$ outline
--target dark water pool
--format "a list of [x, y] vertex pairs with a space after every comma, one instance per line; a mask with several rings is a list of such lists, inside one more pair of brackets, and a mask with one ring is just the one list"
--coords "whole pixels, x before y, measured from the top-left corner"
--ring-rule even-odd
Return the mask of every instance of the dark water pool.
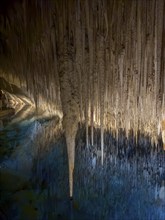
[[66, 145], [61, 123], [58, 118], [40, 118], [34, 117], [11, 125], [9, 120], [4, 121], [0, 131], [0, 166], [1, 176], [0, 180], [1, 196], [0, 202], [1, 214], [1, 219], [9, 219], [13, 220], [17, 219], [26, 220], [37, 219], [41, 220], [52, 219], [97, 220], [101, 219], [110, 220], [165, 220], [165, 200], [163, 200], [163, 181], [165, 178], [165, 155], [162, 149], [161, 140], [159, 146], [152, 147], [149, 138], [141, 134], [139, 137], [140, 143], [135, 145], [133, 138], [126, 138], [124, 131], [120, 132], [119, 141], [109, 132], [105, 133], [104, 165], [101, 167], [99, 130], [95, 130], [95, 146], [85, 147], [85, 131], [83, 128], [79, 129], [76, 142], [76, 156], [74, 178], [74, 193], [72, 202], [69, 197], [68, 168]]

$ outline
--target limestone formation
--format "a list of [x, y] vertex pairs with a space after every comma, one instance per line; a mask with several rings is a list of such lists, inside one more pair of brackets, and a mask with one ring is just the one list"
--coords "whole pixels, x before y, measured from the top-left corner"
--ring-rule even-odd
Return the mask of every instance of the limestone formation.
[[[118, 129], [125, 129], [127, 135], [132, 129], [137, 139], [139, 130], [145, 134], [150, 135], [153, 143], [157, 143], [159, 124], [165, 119], [162, 117], [165, 106], [165, 0], [93, 0], [70, 0], [45, 1], [41, 0], [19, 0], [13, 1], [5, 0], [1, 6], [0, 21], [0, 70], [6, 78], [18, 79], [20, 84], [24, 84], [27, 90], [33, 97], [37, 107], [41, 107], [45, 101], [45, 106], [52, 106], [50, 108], [63, 114], [63, 124], [65, 132], [69, 159], [70, 181], [70, 193], [72, 197], [72, 181], [74, 165], [75, 138], [79, 121], [86, 124], [86, 145], [94, 145], [94, 127], [101, 127], [101, 156], [103, 165], [104, 145], [104, 130], [112, 129], [118, 137]], [[161, 130], [163, 139], [164, 141], [164, 131]]]

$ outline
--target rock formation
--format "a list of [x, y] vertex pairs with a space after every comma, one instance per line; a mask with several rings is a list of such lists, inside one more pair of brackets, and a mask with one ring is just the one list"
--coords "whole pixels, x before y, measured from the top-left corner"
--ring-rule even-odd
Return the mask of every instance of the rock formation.
[[[74, 166], [74, 161], [75, 137], [77, 130], [78, 122], [86, 124], [86, 140], [87, 146], [94, 143], [93, 135], [94, 131], [93, 127], [100, 127], [101, 135], [101, 156], [103, 165], [104, 139], [104, 129], [111, 129], [115, 131], [117, 137], [119, 128], [125, 128], [127, 135], [132, 128], [136, 137], [139, 130], [151, 136], [153, 142], [157, 142], [158, 131], [159, 124], [164, 120], [162, 116], [165, 108], [165, 5], [164, 0], [136, 0], [132, 1], [128, 0], [97, 0], [93, 1], [87, 0], [74, 0], [70, 1], [66, 0], [47, 1], [41, 0], [19, 0], [15, 1], [7, 0], [3, 0], [1, 4], [0, 21], [0, 66], [1, 72], [7, 79], [10, 75], [13, 79], [18, 78], [21, 84], [26, 84], [26, 88], [33, 96], [36, 104], [39, 108], [42, 104], [43, 99], [57, 110], [63, 113], [63, 124], [65, 132], [69, 159], [70, 181], [70, 194], [72, 197], [72, 178]], [[91, 139], [88, 139], [88, 134], [90, 130]]]

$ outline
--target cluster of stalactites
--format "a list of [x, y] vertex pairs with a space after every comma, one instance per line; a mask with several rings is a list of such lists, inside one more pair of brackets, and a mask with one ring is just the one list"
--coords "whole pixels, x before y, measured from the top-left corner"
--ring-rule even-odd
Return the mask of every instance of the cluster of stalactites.
[[[68, 47], [73, 47], [72, 52], [72, 58], [75, 62], [75, 71], [77, 71], [77, 76], [79, 80], [79, 91], [80, 121], [86, 122], [86, 140], [87, 144], [94, 144], [93, 138], [94, 126], [101, 127], [101, 150], [103, 147], [103, 136], [104, 129], [114, 129], [117, 134], [119, 128], [125, 129], [127, 136], [133, 128], [136, 137], [139, 130], [145, 134], [152, 136], [152, 141], [157, 143], [157, 138], [160, 133], [162, 128], [161, 124], [164, 119], [165, 110], [165, 66], [164, 62], [165, 58], [164, 50], [165, 52], [164, 12], [165, 8], [164, 1], [106, 1], [73, 1], [69, 3], [66, 0], [64, 4], [57, 3], [58, 12], [63, 14], [59, 21], [60, 25], [56, 25], [58, 32], [56, 39], [60, 48], [64, 41]], [[57, 19], [61, 15], [57, 13]], [[88, 137], [90, 132], [91, 138]]]
[[[103, 151], [103, 138], [104, 129], [112, 129], [118, 131], [119, 127], [125, 129], [127, 134], [132, 129], [136, 132], [140, 131], [152, 135], [153, 139], [156, 140], [163, 117], [165, 106], [165, 41], [164, 43], [165, 35], [164, 25], [165, 15], [165, 4], [163, 0], [156, 1], [154, 0], [149, 1], [145, 0], [132, 1], [124, 0], [119, 1], [99, 0], [93, 1], [87, 0], [83, 1], [79, 0], [67, 1], [68, 0], [46, 1], [41, 1], [37, 0], [30, 4], [26, 0], [19, 5], [15, 6], [17, 12], [14, 13], [14, 18], [9, 19], [13, 12], [6, 18], [6, 32], [8, 35], [8, 43], [10, 47], [9, 59], [6, 65], [12, 65], [12, 70], [20, 79], [25, 81], [28, 88], [34, 96], [35, 102], [39, 105], [45, 100], [50, 103], [52, 103], [61, 111], [59, 72], [61, 68], [61, 58], [65, 52], [66, 60], [72, 60], [73, 70], [73, 77], [77, 76], [76, 82], [78, 86], [72, 85], [77, 90], [72, 94], [77, 93], [79, 97], [79, 110], [80, 121], [86, 123], [87, 143], [94, 144], [93, 135], [94, 131], [93, 127], [97, 126], [101, 126], [101, 147]], [[88, 140], [88, 133], [89, 125], [91, 130], [91, 138]], [[65, 56], [62, 60], [65, 64]]]

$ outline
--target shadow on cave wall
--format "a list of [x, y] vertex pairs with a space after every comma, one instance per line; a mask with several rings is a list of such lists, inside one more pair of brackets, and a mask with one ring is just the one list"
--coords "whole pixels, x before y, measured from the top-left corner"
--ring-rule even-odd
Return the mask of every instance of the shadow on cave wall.
[[160, 201], [160, 188], [164, 186], [165, 176], [165, 154], [163, 150], [163, 145], [161, 136], [158, 137], [158, 143], [156, 144], [152, 143], [150, 135], [145, 135], [139, 131], [137, 133], [137, 139], [132, 129], [127, 138], [125, 130], [119, 129], [117, 138], [114, 132], [108, 131], [104, 133], [104, 165], [101, 166], [100, 132], [100, 129], [94, 129], [94, 146], [89, 145], [87, 149], [85, 142], [85, 128], [83, 127], [77, 136], [76, 152], [74, 192], [75, 206], [85, 213], [90, 216], [92, 213], [92, 219], [164, 219], [163, 208], [165, 205], [165, 200]]

